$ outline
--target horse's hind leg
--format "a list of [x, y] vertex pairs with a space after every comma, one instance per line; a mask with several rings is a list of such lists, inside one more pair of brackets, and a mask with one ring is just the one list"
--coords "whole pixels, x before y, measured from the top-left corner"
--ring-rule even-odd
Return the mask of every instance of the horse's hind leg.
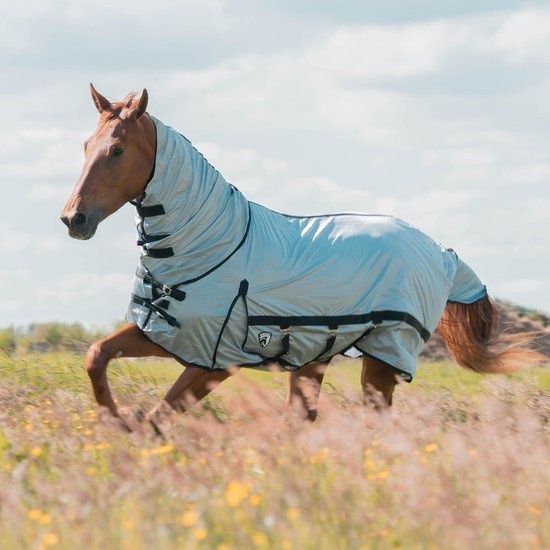
[[363, 358], [363, 364], [361, 376], [361, 383], [363, 390], [364, 404], [373, 406], [379, 410], [391, 406], [394, 389], [396, 385], [396, 376], [390, 367], [384, 363], [370, 356], [365, 355]]
[[317, 416], [317, 410], [322, 381], [328, 364], [326, 363], [309, 363], [298, 370], [294, 372], [290, 373], [289, 390], [286, 401], [286, 406], [296, 413], [305, 420], [314, 421]]

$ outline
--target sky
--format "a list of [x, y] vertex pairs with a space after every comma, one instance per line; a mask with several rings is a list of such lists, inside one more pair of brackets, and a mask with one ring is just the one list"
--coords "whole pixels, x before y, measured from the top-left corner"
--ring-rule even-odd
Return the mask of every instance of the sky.
[[134, 209], [128, 204], [101, 224], [94, 238], [86, 242], [69, 239], [58, 215], [74, 186], [83, 163], [83, 140], [95, 130], [98, 116], [89, 95], [89, 82], [110, 99], [121, 99], [129, 90], [149, 91], [149, 112], [187, 136], [218, 170], [250, 199], [285, 213], [308, 214], [349, 211], [390, 214], [404, 219], [455, 251], [474, 268], [493, 296], [550, 312], [550, 12], [547, 2], [445, 0], [403, 1], [253, 0], [106, 1], [22, 0], [0, 6], [0, 188], [2, 195], [0, 219], [0, 327], [48, 321], [80, 322], [101, 327], [124, 318], [138, 256], [135, 240]]

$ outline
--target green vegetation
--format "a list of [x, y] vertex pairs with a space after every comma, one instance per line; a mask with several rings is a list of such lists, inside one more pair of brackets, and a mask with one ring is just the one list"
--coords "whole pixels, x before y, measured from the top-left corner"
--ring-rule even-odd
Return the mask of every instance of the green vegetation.
[[[148, 430], [127, 435], [106, 418], [99, 423], [80, 354], [64, 352], [42, 354], [17, 352], [0, 356], [0, 548], [5, 549], [34, 548], [212, 548], [220, 550], [248, 548], [298, 549], [307, 548], [544, 548], [550, 546], [550, 528], [545, 511], [549, 504], [548, 436], [550, 372], [543, 368], [508, 377], [482, 377], [447, 363], [422, 365], [413, 384], [400, 385], [391, 414], [380, 414], [362, 408], [358, 382], [360, 363], [349, 361], [329, 367], [318, 423], [304, 426], [282, 413], [287, 374], [246, 370], [223, 384], [205, 404], [180, 417], [166, 440], [156, 439]], [[164, 360], [115, 361], [109, 372], [119, 402], [145, 408], [152, 406], [182, 370], [175, 362]]]
[[12, 327], [0, 329], [0, 351], [12, 356], [15, 352], [27, 353], [37, 352], [42, 353], [54, 351], [63, 351], [82, 352], [94, 341], [103, 335], [100, 331], [87, 330], [79, 323], [61, 323], [51, 322], [49, 323], [35, 323], [22, 328], [16, 329]]

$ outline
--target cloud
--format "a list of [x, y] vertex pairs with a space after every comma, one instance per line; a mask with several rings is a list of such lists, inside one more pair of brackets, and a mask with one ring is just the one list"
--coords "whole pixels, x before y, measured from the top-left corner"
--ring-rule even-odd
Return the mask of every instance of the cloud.
[[550, 277], [544, 278], [536, 278], [514, 279], [500, 282], [493, 285], [492, 292], [497, 296], [503, 299], [509, 299], [510, 296], [513, 296], [515, 301], [521, 304], [526, 304], [546, 312], [550, 312], [550, 302], [544, 298], [545, 293], [550, 286]]
[[38, 202], [53, 200], [61, 204], [63, 200], [67, 198], [67, 189], [65, 186], [61, 186], [49, 184], [37, 184], [30, 187], [29, 191], [27, 192], [27, 196], [30, 200]]
[[55, 236], [43, 233], [35, 233], [14, 228], [12, 225], [5, 223], [0, 223], [0, 248], [3, 256], [12, 256], [19, 257], [30, 254], [40, 254], [47, 255], [62, 250], [63, 246], [62, 241]]
[[46, 287], [38, 287], [35, 293], [35, 298], [40, 301], [55, 301], [56, 303], [67, 304], [83, 303], [87, 301], [99, 300], [103, 302], [110, 300], [121, 295], [128, 297], [130, 291], [133, 278], [133, 274], [129, 273], [116, 273], [98, 274], [83, 272], [74, 272], [64, 276], [54, 285]]
[[491, 48], [504, 55], [507, 62], [516, 65], [528, 62], [535, 62], [550, 63], [550, 11], [529, 9], [509, 14], [503, 17], [501, 24], [493, 36]]
[[86, 134], [81, 131], [75, 131], [57, 126], [20, 128], [16, 129], [7, 127], [0, 136], [0, 175], [4, 181], [39, 181], [56, 182], [73, 180], [78, 174], [83, 161], [82, 144]]

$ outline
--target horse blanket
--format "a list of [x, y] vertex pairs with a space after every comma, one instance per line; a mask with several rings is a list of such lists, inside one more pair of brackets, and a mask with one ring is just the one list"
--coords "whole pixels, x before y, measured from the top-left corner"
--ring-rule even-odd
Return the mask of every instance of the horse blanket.
[[254, 367], [275, 363], [294, 370], [312, 361], [325, 361], [350, 349], [369, 354], [391, 366], [407, 380], [412, 380], [419, 351], [437, 325], [448, 300], [471, 303], [485, 296], [487, 291], [475, 274], [451, 249], [447, 249], [407, 223], [388, 215], [338, 214], [299, 217], [282, 214], [249, 201], [220, 175], [185, 137], [153, 117], [157, 134], [157, 148], [154, 172], [140, 200], [136, 202], [138, 241], [142, 248], [127, 319], [141, 328], [144, 334], [184, 364], [209, 369], [225, 369], [236, 365]]

